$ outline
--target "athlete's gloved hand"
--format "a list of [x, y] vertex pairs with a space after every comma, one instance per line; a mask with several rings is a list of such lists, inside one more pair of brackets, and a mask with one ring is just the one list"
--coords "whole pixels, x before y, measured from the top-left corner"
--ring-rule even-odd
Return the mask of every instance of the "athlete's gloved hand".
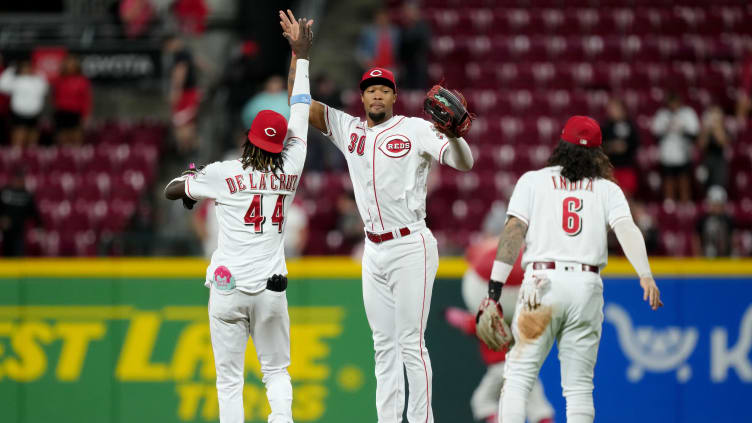
[[469, 131], [474, 115], [470, 114], [467, 109], [467, 103], [463, 95], [459, 92], [455, 90], [451, 91], [439, 85], [435, 85], [428, 93], [424, 101], [424, 110], [434, 122], [436, 127], [442, 132], [449, 136], [454, 138], [463, 136]]
[[550, 280], [545, 274], [540, 274], [538, 275], [533, 275], [531, 282], [523, 283], [520, 289], [519, 298], [519, 302], [525, 311], [529, 311], [536, 310], [541, 304], [541, 300], [543, 296], [548, 290], [550, 287]]
[[503, 312], [500, 304], [490, 298], [485, 298], [481, 304], [476, 319], [476, 333], [479, 339], [483, 341], [488, 347], [495, 351], [498, 351], [509, 346], [513, 340], [511, 330], [503, 318]]

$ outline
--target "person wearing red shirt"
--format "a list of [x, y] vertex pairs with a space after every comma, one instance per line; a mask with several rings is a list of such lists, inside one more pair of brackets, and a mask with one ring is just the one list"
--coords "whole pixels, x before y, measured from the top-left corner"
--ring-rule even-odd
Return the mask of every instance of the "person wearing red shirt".
[[88, 121], [92, 106], [92, 93], [90, 81], [81, 73], [80, 63], [75, 56], [68, 55], [63, 62], [60, 75], [53, 83], [55, 119], [58, 143], [62, 145], [81, 145], [83, 141], [83, 124]]
[[[490, 238], [470, 246], [465, 256], [469, 266], [463, 277], [462, 286], [462, 295], [468, 311], [450, 306], [445, 312], [445, 317], [448, 323], [468, 335], [475, 335], [476, 313], [482, 300], [487, 296], [489, 280], [498, 245], [498, 238]], [[503, 373], [505, 358], [507, 350], [493, 351], [479, 340], [479, 346], [483, 360], [488, 369], [471, 397], [470, 405], [473, 416], [476, 420], [492, 423], [498, 423], [499, 401], [501, 388], [504, 380]], [[527, 407], [527, 416], [529, 421], [535, 423], [553, 423], [554, 409], [546, 398], [539, 379], [530, 394]], [[524, 272], [521, 266], [522, 251], [517, 260], [507, 280], [500, 300], [505, 314], [504, 318], [511, 322], [520, 286], [524, 277]]]
[[375, 12], [373, 23], [365, 27], [361, 32], [356, 51], [356, 58], [361, 66], [364, 70], [376, 67], [385, 68], [390, 68], [394, 66], [398, 51], [400, 36], [399, 30], [391, 23], [388, 11], [383, 8]]

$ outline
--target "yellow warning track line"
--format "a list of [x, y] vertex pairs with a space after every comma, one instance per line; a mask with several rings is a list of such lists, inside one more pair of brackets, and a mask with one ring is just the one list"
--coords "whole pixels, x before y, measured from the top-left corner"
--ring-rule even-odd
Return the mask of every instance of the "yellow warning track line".
[[[195, 278], [199, 279], [204, 277], [207, 265], [205, 260], [197, 258], [117, 258], [95, 259], [86, 258], [50, 259], [0, 259], [0, 278], [48, 277], [53, 278]], [[655, 276], [752, 276], [752, 259], [718, 259], [714, 260], [693, 258], [659, 258], [651, 260], [651, 267]], [[348, 257], [307, 257], [288, 261], [288, 269], [291, 279], [317, 278], [336, 279], [344, 279], [361, 278], [361, 263]], [[468, 267], [464, 259], [455, 257], [441, 258], [438, 273], [439, 278], [460, 278]], [[607, 276], [634, 276], [634, 271], [626, 259], [616, 257], [611, 259], [602, 273]]]

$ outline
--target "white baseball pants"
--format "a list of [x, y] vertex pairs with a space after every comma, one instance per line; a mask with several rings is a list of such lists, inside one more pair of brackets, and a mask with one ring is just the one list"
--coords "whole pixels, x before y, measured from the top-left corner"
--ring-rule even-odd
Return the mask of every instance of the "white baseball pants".
[[534, 384], [541, 366], [549, 352], [555, 339], [558, 340], [559, 357], [561, 369], [561, 384], [566, 401], [567, 423], [593, 423], [595, 413], [592, 395], [594, 370], [603, 322], [603, 285], [599, 274], [578, 270], [579, 263], [557, 263], [557, 268], [549, 270], [536, 270], [535, 273], [547, 276], [551, 282], [549, 287], [542, 292], [540, 312], [550, 311], [550, 321], [540, 335], [532, 339], [524, 336], [526, 325], [523, 321], [521, 334], [520, 319], [524, 320], [532, 318], [521, 306], [526, 286], [533, 286], [531, 266], [527, 271], [513, 320], [512, 328], [515, 344], [506, 357], [505, 380], [499, 412], [503, 423], [524, 423], [528, 395]]
[[244, 423], [243, 397], [244, 373], [244, 358], [249, 336], [252, 338], [260, 364], [271, 410], [268, 423], [292, 423], [292, 387], [287, 368], [290, 363], [290, 328], [286, 292], [277, 292], [266, 290], [256, 294], [246, 294], [237, 290], [225, 291], [217, 290], [212, 284], [209, 303], [210, 330], [217, 377], [217, 390], [221, 423]]
[[[500, 362], [489, 366], [480, 383], [473, 393], [470, 404], [472, 413], [475, 420], [484, 420], [499, 413], [500, 403], [500, 393], [504, 379], [504, 372], [505, 362]], [[536, 423], [547, 418], [553, 418], [555, 413], [553, 407], [547, 400], [541, 380], [537, 378], [528, 397], [528, 401], [526, 410], [528, 421], [532, 423]]]
[[434, 280], [438, 267], [438, 255], [437, 242], [429, 229], [422, 229], [407, 236], [376, 244], [366, 239], [362, 263], [363, 295], [366, 314], [372, 331], [375, 352], [376, 398], [378, 423], [402, 423], [405, 392], [403, 366], [406, 371], [409, 387], [407, 418], [409, 423], [432, 423], [433, 419], [431, 404], [432, 394], [432, 373], [431, 364], [424, 336], [429, 311]]
[[[480, 383], [473, 393], [470, 403], [471, 409], [475, 420], [483, 420], [498, 413], [500, 404], [500, 393], [504, 379], [504, 361], [489, 365]], [[469, 311], [476, 313], [482, 301], [487, 297], [488, 287], [488, 282], [472, 269], [468, 269], [463, 276], [462, 285], [462, 296]], [[541, 381], [537, 378], [528, 398], [527, 413], [528, 421], [536, 423], [541, 420], [554, 417], [555, 411], [547, 399]], [[504, 286], [500, 300], [505, 319], [511, 325], [520, 286]]]

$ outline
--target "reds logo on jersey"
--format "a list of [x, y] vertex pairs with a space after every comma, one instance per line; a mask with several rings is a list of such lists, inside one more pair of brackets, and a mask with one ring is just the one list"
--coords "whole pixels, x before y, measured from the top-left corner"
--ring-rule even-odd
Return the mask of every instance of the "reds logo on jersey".
[[394, 158], [398, 158], [403, 157], [409, 153], [411, 149], [412, 145], [411, 141], [406, 137], [402, 135], [395, 135], [387, 141], [379, 146], [379, 150], [389, 157]]

